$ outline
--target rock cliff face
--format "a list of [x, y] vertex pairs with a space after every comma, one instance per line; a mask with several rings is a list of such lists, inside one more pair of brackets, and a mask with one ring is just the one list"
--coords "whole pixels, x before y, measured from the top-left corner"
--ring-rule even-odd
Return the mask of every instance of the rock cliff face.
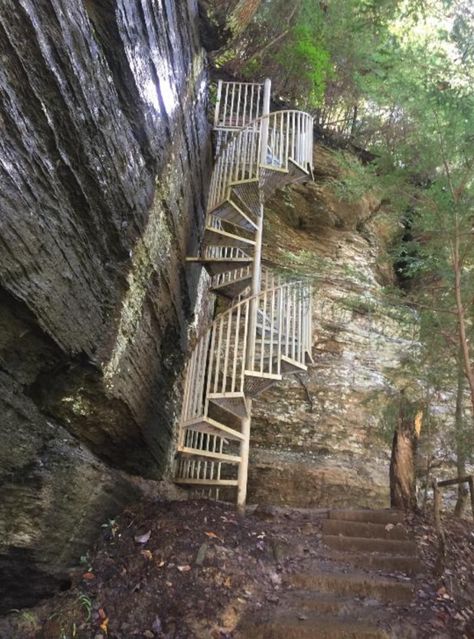
[[197, 33], [197, 5], [192, 1], [128, 0], [3, 0], [0, 16], [0, 129], [0, 408], [0, 574], [0, 600], [5, 608], [27, 604], [64, 578], [64, 570], [96, 536], [101, 523], [136, 494], [120, 470], [159, 480], [166, 466], [175, 413], [175, 401], [188, 330], [200, 283], [184, 277], [184, 256], [197, 245], [209, 175], [209, 139], [206, 112], [207, 77]]
[[347, 506], [374, 507], [387, 505], [389, 496], [388, 468], [390, 447], [381, 437], [383, 410], [395, 390], [394, 382], [400, 366], [416, 340], [416, 323], [410, 309], [392, 305], [384, 292], [384, 286], [394, 283], [391, 267], [384, 262], [387, 241], [395, 232], [379, 201], [369, 196], [350, 202], [341, 200], [334, 194], [333, 181], [342, 173], [334, 154], [320, 146], [315, 149], [316, 182], [297, 186], [278, 194], [270, 204], [266, 217], [266, 253], [271, 260], [312, 279], [314, 284], [313, 335], [314, 340], [313, 359], [307, 374], [301, 374], [272, 387], [253, 404], [252, 437], [249, 495], [250, 502], [291, 504], [298, 506]]
[[204, 44], [209, 51], [218, 49], [227, 44], [244, 31], [251, 21], [263, 0], [199, 0], [199, 4], [201, 20], [201, 33]]

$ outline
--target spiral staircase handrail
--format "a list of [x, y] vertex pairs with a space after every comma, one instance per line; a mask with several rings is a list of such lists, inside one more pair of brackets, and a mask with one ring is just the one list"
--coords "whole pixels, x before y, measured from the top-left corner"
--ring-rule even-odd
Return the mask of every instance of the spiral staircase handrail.
[[[206, 412], [206, 397], [213, 393], [242, 393], [244, 389], [244, 378], [249, 369], [279, 376], [281, 363], [278, 355], [282, 354], [302, 364], [312, 345], [307, 341], [310, 335], [309, 326], [311, 311], [311, 301], [310, 286], [298, 279], [267, 288], [257, 294], [245, 298], [217, 316], [195, 343], [187, 372], [183, 406], [183, 421], [191, 420]], [[261, 322], [256, 322], [253, 334], [249, 337], [249, 326], [252, 304], [256, 304], [257, 312], [262, 318]], [[304, 294], [298, 300], [295, 296], [298, 290]], [[250, 364], [247, 357], [249, 349], [251, 353]]]
[[[257, 118], [236, 134], [217, 158], [211, 181], [207, 211], [213, 210], [227, 198], [231, 184], [259, 179], [261, 167], [276, 170], [287, 171], [289, 159], [304, 170], [312, 166], [312, 147], [313, 117], [306, 113], [298, 110], [284, 110], [270, 113]], [[262, 142], [265, 138], [265, 151], [262, 151]]]

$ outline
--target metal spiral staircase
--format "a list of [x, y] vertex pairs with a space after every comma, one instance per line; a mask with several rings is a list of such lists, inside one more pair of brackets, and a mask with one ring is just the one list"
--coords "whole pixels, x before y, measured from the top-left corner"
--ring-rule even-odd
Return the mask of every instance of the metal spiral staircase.
[[228, 300], [230, 306], [217, 317], [197, 341], [187, 367], [182, 411], [179, 428], [175, 474], [175, 482], [198, 490], [203, 494], [219, 498], [221, 490], [237, 489], [237, 505], [243, 508], [246, 497], [252, 399], [285, 376], [304, 371], [311, 358], [311, 290], [305, 282], [287, 281], [261, 265], [264, 202], [278, 187], [303, 179], [310, 179], [312, 174], [313, 120], [308, 114], [293, 110], [270, 112], [270, 80], [263, 84], [227, 82], [219, 81], [214, 126], [217, 138], [217, 157], [211, 181], [203, 245], [200, 255], [187, 260], [203, 265], [210, 275], [212, 292]]

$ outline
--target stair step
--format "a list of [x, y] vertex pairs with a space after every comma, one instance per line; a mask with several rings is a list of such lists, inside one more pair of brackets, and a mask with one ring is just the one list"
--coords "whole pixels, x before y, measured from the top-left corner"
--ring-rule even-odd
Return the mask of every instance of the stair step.
[[310, 172], [307, 168], [302, 167], [293, 160], [289, 158], [288, 161], [288, 170], [291, 177], [291, 182], [296, 183], [302, 181], [312, 180], [313, 178]]
[[212, 451], [202, 450], [197, 448], [193, 448], [185, 446], [178, 446], [177, 451], [179, 453], [182, 455], [187, 455], [195, 457], [195, 458], [210, 459], [216, 460], [228, 463], [240, 463], [242, 457], [235, 455], [231, 455]]
[[240, 193], [233, 188], [230, 191], [229, 201], [234, 205], [237, 210], [242, 212], [255, 228], [256, 224], [257, 216], [254, 210], [248, 206], [246, 201], [243, 200], [239, 194]]
[[289, 183], [293, 181], [291, 176], [286, 169], [281, 169], [277, 167], [271, 167], [266, 166], [261, 168], [260, 174], [262, 187], [266, 197], [267, 198], [271, 197], [278, 188], [282, 188]]
[[329, 518], [348, 521], [354, 521], [368, 523], [373, 523], [386, 524], [390, 523], [395, 524], [404, 522], [405, 517], [403, 512], [391, 509], [383, 510], [344, 510], [331, 510], [329, 513]]
[[329, 617], [315, 616], [302, 619], [300, 614], [284, 613], [264, 621], [258, 620], [246, 622], [237, 630], [236, 639], [389, 639], [389, 635], [382, 629], [373, 624], [365, 622], [360, 622], [350, 618], [344, 619], [337, 619]]
[[226, 231], [207, 226], [209, 227], [206, 227], [203, 241], [206, 246], [223, 246], [243, 248], [249, 250], [253, 249], [255, 246], [255, 241]]
[[328, 554], [331, 559], [354, 566], [359, 568], [377, 570], [391, 573], [398, 572], [408, 575], [413, 575], [418, 574], [421, 570], [421, 563], [417, 557], [400, 555], [388, 555], [380, 553], [364, 553], [362, 554], [332, 551]]
[[333, 536], [325, 535], [323, 538], [323, 543], [336, 550], [346, 551], [365, 552], [369, 553], [376, 552], [399, 555], [413, 556], [417, 556], [417, 547], [415, 542], [403, 540], [382, 539], [360, 538], [355, 537]]
[[244, 390], [245, 395], [250, 398], [255, 397], [274, 384], [282, 379], [282, 375], [271, 375], [269, 374], [265, 375], [252, 371], [245, 371]]
[[247, 405], [244, 393], [236, 393], [232, 394], [228, 393], [212, 393], [207, 396], [209, 401], [237, 417], [242, 418], [248, 417], [248, 412]]
[[241, 201], [245, 203], [246, 208], [254, 219], [260, 214], [260, 196], [258, 180], [248, 180], [232, 183], [230, 183], [231, 191], [235, 192]]
[[219, 218], [247, 231], [253, 231], [256, 229], [256, 225], [246, 208], [243, 202], [240, 201], [240, 198], [234, 197], [231, 194], [230, 198], [226, 200], [213, 210], [208, 212], [209, 213]]
[[244, 276], [215, 286], [213, 286], [211, 290], [215, 293], [223, 296], [229, 299], [234, 299], [238, 297], [245, 289], [249, 287], [252, 281], [252, 274]]
[[395, 539], [404, 540], [408, 539], [408, 534], [405, 528], [400, 524], [378, 524], [374, 523], [350, 522], [344, 520], [328, 519], [323, 521], [322, 528], [323, 534], [332, 535], [342, 535], [348, 537], [353, 537], [379, 539]]
[[414, 589], [411, 583], [403, 582], [355, 571], [349, 574], [318, 571], [292, 575], [289, 579], [290, 584], [299, 589], [336, 593], [343, 596], [364, 597], [375, 599], [386, 603], [391, 602], [408, 603], [412, 598]]
[[[303, 612], [317, 612], [322, 615], [332, 615], [337, 617], [350, 616], [355, 620], [366, 620], [368, 611], [366, 605], [360, 600], [349, 597], [345, 597], [329, 592], [323, 592], [299, 590], [298, 591], [292, 590], [290, 596], [285, 596], [281, 604], [285, 608], [289, 610], [297, 610]], [[376, 610], [378, 620], [380, 620], [383, 604], [372, 600], [370, 608]]]
[[282, 355], [281, 358], [281, 370], [282, 374], [292, 374], [307, 371], [307, 366], [296, 360], [286, 356]]
[[243, 439], [243, 435], [238, 431], [225, 425], [220, 422], [209, 417], [200, 417], [183, 424], [182, 428], [186, 430], [192, 430], [213, 435], [217, 435], [232, 440], [239, 441]]
[[185, 260], [191, 263], [197, 263], [203, 266], [211, 276], [217, 275], [217, 274], [242, 268], [250, 265], [253, 261], [250, 257], [246, 258], [216, 258], [194, 257], [190, 257]]

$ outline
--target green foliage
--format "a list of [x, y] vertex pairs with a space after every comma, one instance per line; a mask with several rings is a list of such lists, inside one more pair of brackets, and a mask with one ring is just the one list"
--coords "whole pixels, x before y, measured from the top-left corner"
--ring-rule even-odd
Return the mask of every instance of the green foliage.
[[320, 104], [324, 96], [326, 85], [326, 81], [331, 72], [330, 54], [321, 43], [316, 42], [317, 35], [310, 24], [299, 22], [292, 30], [286, 43], [275, 58], [281, 66], [288, 79], [288, 83], [297, 81], [293, 94], [295, 98], [309, 106], [316, 106]]

